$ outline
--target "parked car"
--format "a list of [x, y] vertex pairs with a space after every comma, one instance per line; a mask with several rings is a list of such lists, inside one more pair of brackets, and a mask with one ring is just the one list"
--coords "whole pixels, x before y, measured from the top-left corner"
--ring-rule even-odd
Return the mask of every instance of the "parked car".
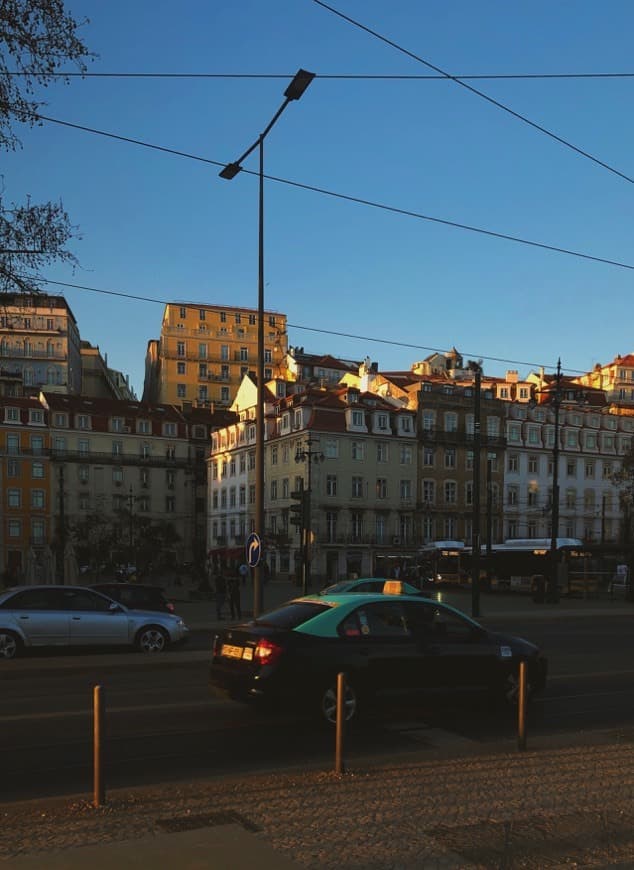
[[92, 584], [91, 588], [123, 604], [130, 609], [175, 613], [175, 605], [166, 598], [162, 588], [149, 585], [118, 582], [116, 583], [104, 583]]
[[167, 613], [152, 613], [131, 609], [88, 587], [43, 585], [14, 587], [0, 594], [0, 658], [12, 659], [26, 647], [125, 646], [134, 646], [141, 651], [149, 653], [163, 652], [169, 645], [185, 641], [188, 635], [188, 628], [180, 617]]
[[349, 721], [368, 700], [386, 700], [395, 693], [413, 693], [443, 689], [482, 689], [513, 702], [517, 700], [519, 661], [527, 661], [527, 681], [530, 693], [544, 689], [548, 663], [536, 645], [522, 639], [488, 630], [459, 610], [422, 596], [346, 593], [299, 597], [249, 622], [228, 627], [215, 633], [210, 671], [210, 689], [239, 700], [273, 701], [280, 705], [307, 705], [329, 722], [336, 720], [336, 677], [341, 670], [347, 674], [345, 709]]
[[422, 595], [421, 591], [407, 582], [401, 581], [389, 581], [384, 578], [360, 578], [362, 579], [340, 581], [325, 587], [319, 592], [319, 595], [342, 593], [385, 593], [385, 584], [389, 582], [388, 591], [390, 591], [394, 588], [393, 583], [400, 583], [399, 594]]

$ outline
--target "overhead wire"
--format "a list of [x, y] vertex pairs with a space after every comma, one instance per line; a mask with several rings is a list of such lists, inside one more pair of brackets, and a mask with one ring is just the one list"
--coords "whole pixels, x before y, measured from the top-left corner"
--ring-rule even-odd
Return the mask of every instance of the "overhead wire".
[[[618, 261], [520, 237], [429, 215], [411, 210], [389, 205], [364, 198], [342, 193], [276, 176], [264, 174], [263, 178], [277, 183], [400, 215], [443, 225], [495, 238], [599, 263], [629, 270], [634, 270], [634, 264]], [[41, 120], [105, 137], [223, 168], [227, 161], [219, 161], [137, 139], [58, 119], [38, 113], [37, 117]], [[259, 178], [258, 172], [241, 167], [241, 172]]]
[[505, 104], [428, 61], [360, 22], [345, 14], [321, 0], [312, 0], [312, 2], [407, 56], [433, 70], [491, 104], [563, 145], [567, 148], [584, 157], [624, 180], [634, 184], [634, 178], [598, 158], [524, 115], [514, 110]]
[[[369, 342], [435, 353], [447, 353], [447, 348], [434, 347], [388, 339], [337, 331], [286, 322], [287, 328], [302, 330], [320, 334], [346, 338], [359, 341]], [[107, 290], [74, 283], [44, 278], [37, 276], [21, 276], [16, 277], [27, 278], [42, 283], [106, 295], [163, 305], [178, 304], [178, 300], [170, 299], [162, 299], [132, 294], [114, 290]], [[545, 369], [556, 368], [554, 364], [549, 364], [503, 358], [463, 352], [463, 356], [472, 357], [482, 360]], [[582, 369], [575, 369], [566, 367], [566, 372], [570, 374], [585, 374], [588, 370]], [[192, 306], [197, 303], [188, 302], [184, 305]]]
[[[315, 79], [336, 80], [383, 80], [387, 81], [414, 80], [494, 80], [605, 79], [634, 78], [634, 72], [622, 72], [618, 73], [492, 73], [448, 75], [444, 73], [428, 74], [334, 73], [315, 73]], [[53, 72], [47, 77], [54, 78], [82, 78], [179, 79], [292, 79], [296, 71], [288, 73], [215, 73], [149, 72], [89, 72]], [[30, 76], [29, 72], [11, 71], [4, 74], [15, 77]]]

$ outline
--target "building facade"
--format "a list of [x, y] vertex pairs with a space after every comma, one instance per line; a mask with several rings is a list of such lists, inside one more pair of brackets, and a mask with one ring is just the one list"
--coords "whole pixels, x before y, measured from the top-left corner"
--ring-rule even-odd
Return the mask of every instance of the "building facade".
[[[165, 306], [160, 339], [149, 342], [146, 358], [146, 370], [143, 401], [180, 404], [184, 401], [203, 407], [230, 407], [245, 374], [256, 371], [258, 356], [257, 310], [234, 307], [185, 303], [171, 303]], [[275, 369], [279, 369], [287, 349], [286, 316], [276, 312], [266, 311], [264, 327], [264, 355], [265, 381], [273, 378]]]
[[5, 293], [0, 311], [0, 361], [3, 371], [17, 375], [25, 394], [37, 395], [41, 389], [79, 395], [81, 390], [82, 372], [79, 332], [75, 318], [64, 297], [39, 294]]

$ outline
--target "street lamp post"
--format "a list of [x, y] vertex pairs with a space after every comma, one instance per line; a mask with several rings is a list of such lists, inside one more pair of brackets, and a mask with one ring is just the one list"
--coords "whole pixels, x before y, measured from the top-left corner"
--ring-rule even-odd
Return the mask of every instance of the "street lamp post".
[[[258, 294], [257, 377], [256, 432], [255, 531], [262, 539], [264, 528], [264, 438], [265, 434], [264, 419], [264, 140], [282, 113], [290, 102], [299, 99], [314, 78], [314, 74], [300, 68], [284, 93], [285, 100], [265, 129], [258, 138], [237, 160], [226, 165], [219, 174], [223, 179], [232, 180], [240, 171], [244, 160], [258, 147], [259, 153], [259, 217], [258, 248]], [[261, 564], [257, 564], [254, 571], [254, 590], [253, 615], [257, 618], [261, 612], [262, 602]]]
[[558, 552], [557, 545], [559, 521], [559, 417], [561, 398], [561, 360], [558, 359], [556, 374], [556, 383], [554, 395], [554, 429], [553, 462], [552, 506], [551, 527], [551, 540], [550, 555], [551, 563], [547, 587], [547, 601], [556, 604], [559, 598], [558, 583]]
[[323, 461], [325, 457], [321, 451], [312, 449], [312, 446], [319, 443], [318, 439], [308, 436], [304, 449], [298, 445], [295, 457], [296, 462], [308, 462], [307, 479], [307, 487], [304, 491], [305, 505], [305, 518], [303, 527], [302, 556], [302, 591], [305, 596], [310, 585], [312, 524], [311, 511], [312, 503], [312, 463]]
[[474, 373], [474, 408], [473, 465], [472, 522], [472, 553], [471, 576], [471, 608], [473, 617], [478, 617], [480, 613], [480, 552], [481, 548], [480, 539], [480, 471], [481, 449], [481, 384], [482, 368], [480, 362], [472, 362], [468, 364]]

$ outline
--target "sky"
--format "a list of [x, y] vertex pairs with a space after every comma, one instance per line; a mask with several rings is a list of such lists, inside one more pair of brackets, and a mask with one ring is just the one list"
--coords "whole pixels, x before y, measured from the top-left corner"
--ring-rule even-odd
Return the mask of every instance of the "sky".
[[[110, 366], [125, 373], [141, 397], [147, 341], [159, 337], [164, 303], [174, 301], [257, 308], [258, 250], [258, 155], [255, 151], [232, 182], [218, 178], [219, 166], [236, 159], [258, 138], [281, 104], [287, 84], [300, 67], [318, 75], [300, 100], [289, 105], [265, 140], [264, 174], [414, 213], [622, 263], [625, 268], [522, 244], [266, 180], [264, 230], [265, 308], [288, 315], [288, 344], [349, 359], [371, 358], [384, 371], [408, 368], [434, 351], [455, 347], [468, 359], [481, 359], [489, 376], [517, 369], [522, 377], [539, 366], [575, 374], [634, 350], [632, 323], [634, 260], [632, 242], [633, 182], [577, 153], [449, 79], [327, 78], [331, 76], [416, 76], [433, 74], [431, 68], [310, 0], [181, 0], [66, 0], [76, 19], [89, 18], [79, 34], [97, 58], [88, 65], [89, 73], [203, 73], [243, 77], [193, 78], [91, 77], [53, 83], [44, 93], [46, 116], [204, 158], [186, 158], [53, 123], [17, 128], [24, 148], [0, 155], [5, 202], [61, 200], [81, 237], [70, 244], [81, 266], [54, 265], [43, 271], [48, 279], [95, 289], [84, 290], [50, 284], [48, 290], [66, 296], [84, 339], [99, 347]], [[621, 0], [530, 0], [425, 0], [328, 0], [337, 10], [450, 75], [633, 73], [634, 4]], [[477, 79], [467, 83], [628, 177], [634, 178], [634, 77], [613, 78]]]

